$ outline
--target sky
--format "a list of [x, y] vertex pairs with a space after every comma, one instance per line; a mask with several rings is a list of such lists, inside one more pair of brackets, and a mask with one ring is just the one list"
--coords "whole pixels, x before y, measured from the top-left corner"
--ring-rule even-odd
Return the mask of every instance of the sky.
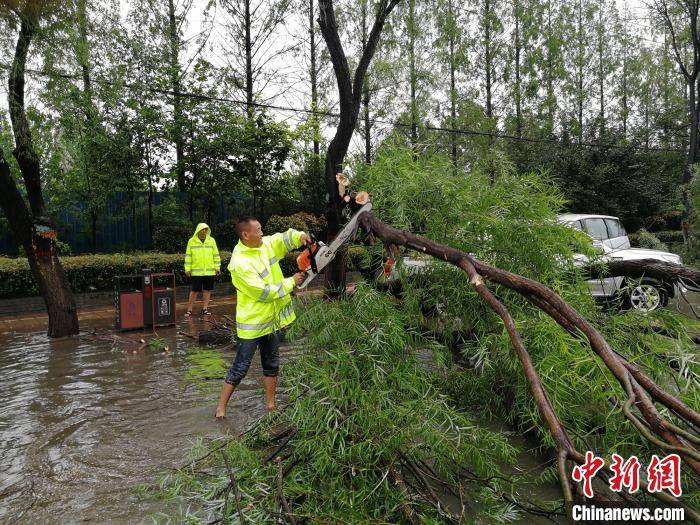
[[[208, 35], [207, 42], [202, 51], [202, 56], [217, 66], [225, 66], [230, 54], [227, 50], [230, 41], [224, 28], [225, 18], [220, 7], [213, 9], [214, 16], [206, 20], [203, 13], [212, 0], [175, 0], [178, 11], [191, 3], [186, 24], [183, 27], [185, 40], [195, 41], [198, 37], [204, 34]], [[302, 80], [304, 65], [297, 60], [288, 56], [271, 61], [269, 67], [277, 72], [283, 83], [272, 83], [262, 90], [260, 101], [287, 107], [306, 108], [309, 104], [308, 81]], [[626, 5], [635, 31], [651, 41], [655, 41], [648, 29], [649, 22], [645, 3], [641, 0], [616, 0], [621, 10]], [[290, 18], [276, 30], [270, 52], [296, 43], [304, 32], [300, 17]], [[271, 111], [277, 121], [287, 121], [292, 127], [307, 120], [305, 114], [286, 111]], [[0, 79], [2, 83], [0, 95], [0, 110], [6, 111], [7, 106], [6, 85], [6, 73], [0, 70]], [[362, 138], [355, 133], [350, 151], [362, 150]], [[123, 19], [133, 3], [128, 0], [119, 0]], [[330, 139], [334, 131], [333, 122], [328, 122], [323, 131], [326, 138]], [[188, 63], [198, 46], [193, 44], [189, 48], [190, 56], [183, 57], [182, 63]], [[227, 97], [241, 99], [241, 93], [232, 92]], [[323, 45], [321, 34], [317, 35], [322, 47]], [[335, 95], [335, 85], [333, 81], [331, 90]], [[380, 129], [383, 125], [387, 130], [391, 126], [379, 124]], [[34, 99], [30, 102], [41, 104], [38, 100]]]

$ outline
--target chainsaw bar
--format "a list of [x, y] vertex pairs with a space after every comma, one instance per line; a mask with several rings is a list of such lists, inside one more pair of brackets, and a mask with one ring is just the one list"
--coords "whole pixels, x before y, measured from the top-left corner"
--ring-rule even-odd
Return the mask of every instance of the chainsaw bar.
[[359, 215], [364, 212], [372, 210], [372, 202], [367, 202], [352, 216], [348, 222], [329, 245], [320, 245], [318, 250], [313, 257], [316, 267], [314, 271], [313, 266], [306, 271], [307, 276], [303, 283], [297, 287], [300, 289], [305, 288], [335, 257], [339, 249], [350, 240], [357, 230], [357, 223]]

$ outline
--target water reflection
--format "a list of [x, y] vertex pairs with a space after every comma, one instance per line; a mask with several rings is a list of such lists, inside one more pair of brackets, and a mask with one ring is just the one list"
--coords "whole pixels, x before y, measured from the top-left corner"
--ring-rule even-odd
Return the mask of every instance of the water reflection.
[[[253, 363], [249, 376], [232, 400], [228, 419], [223, 423], [214, 423], [213, 414], [223, 369], [232, 361], [233, 348], [198, 351], [191, 350], [191, 340], [178, 335], [177, 330], [197, 331], [206, 328], [201, 320], [183, 322], [180, 327], [158, 331], [171, 349], [167, 353], [149, 348], [133, 353], [124, 353], [107, 341], [94, 339], [111, 333], [111, 322], [100, 322], [95, 333], [58, 341], [49, 341], [43, 332], [1, 334], [0, 339], [0, 400], [0, 511], [0, 522], [35, 523], [73, 523], [87, 521], [122, 523], [139, 523], [147, 516], [161, 509], [162, 502], [141, 500], [133, 488], [140, 483], [152, 483], [160, 472], [182, 463], [193, 443], [200, 437], [212, 438], [241, 430], [262, 414], [262, 395], [258, 392], [262, 373], [258, 363]], [[211, 379], [204, 388], [197, 387], [193, 381], [206, 375]], [[126, 334], [125, 338], [137, 341], [145, 334]]]

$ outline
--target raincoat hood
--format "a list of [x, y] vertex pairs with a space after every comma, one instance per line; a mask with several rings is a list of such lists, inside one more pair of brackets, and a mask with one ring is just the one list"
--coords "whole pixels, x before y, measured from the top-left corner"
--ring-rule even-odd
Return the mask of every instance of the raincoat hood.
[[202, 230], [206, 228], [209, 229], [209, 230], [205, 239], [205, 241], [209, 238], [211, 234], [211, 230], [207, 224], [205, 223], [199, 223], [196, 228], [192, 238], [195, 239], [199, 240], [198, 235], [198, 233]]

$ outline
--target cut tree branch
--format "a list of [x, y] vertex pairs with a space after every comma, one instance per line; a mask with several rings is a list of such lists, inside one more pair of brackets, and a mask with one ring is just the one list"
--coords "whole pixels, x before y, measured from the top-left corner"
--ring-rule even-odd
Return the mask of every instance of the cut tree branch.
[[[477, 292], [502, 319], [518, 358], [522, 365], [533, 397], [557, 448], [562, 490], [566, 501], [573, 500], [565, 461], [571, 460], [579, 464], [584, 461], [584, 456], [576, 449], [548, 399], [544, 386], [511, 316], [506, 307], [486, 286], [485, 279], [519, 293], [533, 304], [547, 313], [566, 330], [588, 341], [592, 350], [599, 356], [624, 389], [628, 397], [624, 409], [625, 415], [645, 437], [654, 444], [668, 450], [674, 450], [684, 457], [696, 474], [700, 474], [700, 463], [697, 452], [685, 437], [686, 431], [676, 432], [673, 424], [661, 415], [654, 404], [652, 398], [671, 409], [693, 430], [700, 422], [700, 415], [677, 398], [663, 391], [653, 380], [642, 373], [622, 356], [614, 351], [600, 333], [584, 318], [556, 293], [539, 282], [493, 267], [474, 258], [468, 254], [414, 234], [396, 229], [382, 222], [369, 212], [365, 212], [358, 219], [361, 227], [369, 234], [380, 239], [387, 246], [402, 246], [427, 254], [455, 265], [467, 273], [470, 282]], [[669, 494], [655, 494], [662, 501], [675, 501]], [[687, 509], [692, 519], [700, 522], [700, 515], [691, 509]], [[640, 416], [650, 430], [640, 431]], [[641, 416], [634, 415], [630, 410], [636, 406]]]

